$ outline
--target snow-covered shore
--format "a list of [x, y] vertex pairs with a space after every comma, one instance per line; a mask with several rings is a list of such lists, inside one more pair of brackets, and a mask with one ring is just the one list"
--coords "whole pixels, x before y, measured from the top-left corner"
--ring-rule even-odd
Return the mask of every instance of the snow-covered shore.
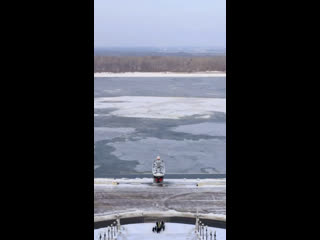
[[225, 72], [213, 71], [210, 71], [206, 72], [196, 72], [190, 73], [184, 72], [186, 73], [168, 72], [124, 72], [120, 73], [104, 72], [100, 72], [94, 73], [94, 77], [226, 77], [226, 73]]
[[[116, 178], [118, 179], [110, 178], [94, 178], [94, 184], [95, 186], [100, 185], [109, 185], [113, 183], [115, 183], [128, 186], [129, 185], [139, 184], [139, 187], [149, 187], [149, 185], [142, 185], [145, 184], [152, 184], [154, 179], [150, 178], [129, 178], [131, 179], [125, 178]], [[186, 185], [190, 185], [197, 186], [195, 185], [200, 183], [204, 184], [207, 183], [208, 185], [223, 186], [225, 187], [226, 183], [226, 179], [225, 178], [217, 179], [213, 179], [209, 178], [205, 179], [190, 179], [182, 178], [180, 179], [166, 179], [166, 182], [175, 185], [173, 184]]]
[[95, 211], [94, 218], [95, 222], [114, 219], [118, 213], [120, 218], [139, 217], [152, 217], [156, 216], [171, 217], [185, 217], [194, 218], [197, 210], [200, 218], [223, 221], [226, 219], [225, 209], [226, 199], [226, 179], [165, 179], [163, 186], [157, 186], [152, 184], [152, 178], [128, 179], [94, 178], [94, 185]]

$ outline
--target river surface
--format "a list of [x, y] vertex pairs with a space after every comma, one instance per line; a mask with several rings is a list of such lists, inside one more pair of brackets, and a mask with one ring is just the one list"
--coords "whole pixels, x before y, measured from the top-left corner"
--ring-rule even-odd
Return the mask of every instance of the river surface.
[[166, 173], [172, 176], [185, 177], [191, 176], [196, 177], [225, 177], [226, 165], [226, 77], [192, 77], [188, 78], [156, 77], [129, 77], [123, 78], [119, 77], [113, 78], [94, 78], [94, 172], [95, 178], [118, 177], [144, 177], [150, 174], [153, 160], [159, 155], [165, 161], [166, 167]]

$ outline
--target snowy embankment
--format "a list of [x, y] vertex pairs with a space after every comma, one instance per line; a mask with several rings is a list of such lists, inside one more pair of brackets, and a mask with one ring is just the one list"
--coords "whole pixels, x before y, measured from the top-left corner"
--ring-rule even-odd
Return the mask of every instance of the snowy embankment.
[[210, 71], [206, 72], [197, 72], [189, 73], [185, 72], [180, 73], [174, 72], [126, 72], [120, 73], [104, 72], [100, 72], [94, 73], [94, 77], [226, 77], [226, 73], [225, 72], [213, 71]]
[[[152, 229], [155, 225], [155, 223], [146, 223], [142, 224], [132, 224], [121, 227], [121, 233], [118, 235], [117, 240], [137, 240], [146, 239], [169, 240], [173, 240], [171, 239], [180, 240], [184, 240], [188, 239], [190, 240], [194, 240], [198, 239], [195, 232], [195, 226], [186, 224], [174, 223], [165, 223], [165, 231], [161, 231], [160, 233], [156, 233], [152, 232]], [[207, 231], [208, 239], [214, 239], [214, 233], [216, 233], [216, 240], [226, 240], [226, 230], [219, 228], [208, 227]], [[94, 238], [95, 240], [99, 239], [99, 235], [107, 234], [105, 227], [100, 229], [94, 230]], [[212, 235], [212, 238], [210, 238], [210, 231]]]
[[[123, 186], [127, 187], [131, 186], [147, 188], [153, 187], [152, 182], [153, 184], [153, 179], [151, 178], [137, 178], [133, 179], [123, 178], [118, 179], [110, 178], [96, 178], [95, 177], [94, 182], [95, 187], [98, 186], [102, 186], [106, 187], [109, 186], [116, 185], [120, 187]], [[166, 179], [164, 183], [165, 184], [171, 184], [169, 185], [173, 187], [176, 186], [182, 186], [186, 187], [188, 186], [193, 187], [208, 186], [217, 187], [221, 186], [222, 187], [226, 187], [226, 179], [189, 179], [183, 178], [185, 179]]]
[[[95, 214], [94, 219], [95, 222], [109, 220], [117, 218], [142, 217], [184, 217], [195, 218], [195, 213], [189, 212], [179, 212], [174, 210], [162, 211], [158, 211], [136, 210], [134, 211], [124, 212], [116, 214]], [[94, 178], [94, 187], [97, 188], [103, 187], [104, 188], [120, 188], [124, 187], [145, 188], [155, 188], [152, 184], [152, 179], [148, 178], [124, 179], [98, 178]], [[177, 186], [185, 188], [212, 188], [219, 187], [225, 188], [226, 184], [226, 179], [166, 179], [165, 184], [169, 184], [167, 187], [173, 188]], [[202, 219], [208, 219], [226, 222], [226, 215], [220, 214], [205, 214], [199, 213], [198, 216]]]

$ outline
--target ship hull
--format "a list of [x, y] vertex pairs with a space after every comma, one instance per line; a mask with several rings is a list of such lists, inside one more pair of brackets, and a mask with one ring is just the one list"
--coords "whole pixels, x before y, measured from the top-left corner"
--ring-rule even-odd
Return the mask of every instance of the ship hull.
[[165, 176], [154, 176], [153, 182], [156, 183], [163, 183], [164, 177]]

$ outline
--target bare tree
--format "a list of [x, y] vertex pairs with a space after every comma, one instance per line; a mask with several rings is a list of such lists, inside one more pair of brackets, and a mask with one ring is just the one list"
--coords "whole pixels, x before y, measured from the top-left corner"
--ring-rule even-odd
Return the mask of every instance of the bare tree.
[[133, 72], [137, 71], [144, 72], [188, 72], [211, 71], [226, 71], [226, 56], [219, 56], [205, 57], [199, 56], [195, 57], [167, 56], [94, 56], [94, 72]]

